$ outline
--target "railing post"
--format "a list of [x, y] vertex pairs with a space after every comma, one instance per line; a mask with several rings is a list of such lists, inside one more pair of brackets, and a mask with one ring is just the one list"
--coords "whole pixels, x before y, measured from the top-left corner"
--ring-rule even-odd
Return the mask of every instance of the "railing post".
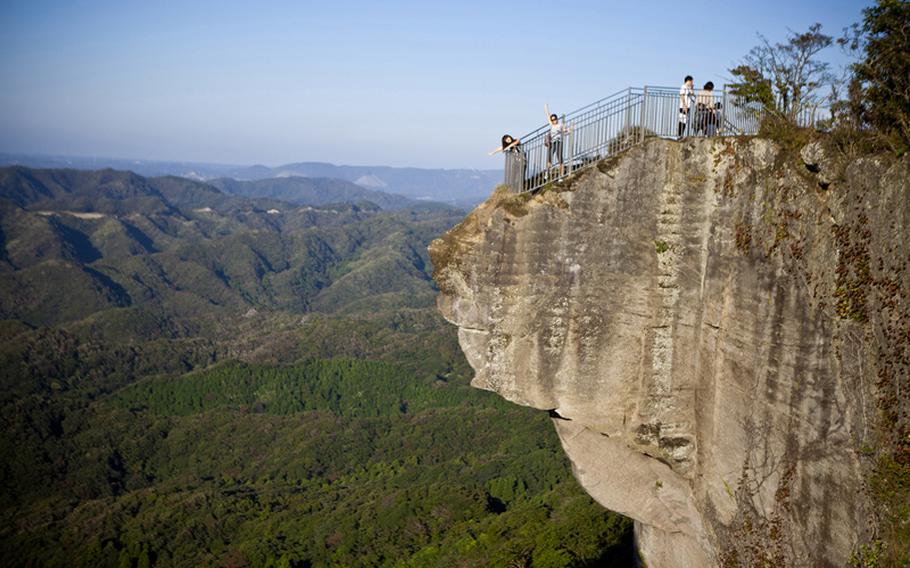
[[504, 183], [509, 187], [510, 191], [517, 193], [521, 192], [521, 188], [515, 184], [514, 173], [515, 168], [514, 165], [514, 157], [512, 152], [506, 152], [505, 155], [504, 165], [505, 169], [504, 174]]
[[640, 113], [641, 115], [640, 120], [639, 143], [643, 143], [645, 135], [646, 116], [647, 106], [648, 92], [648, 88], [646, 84], [643, 88], [642, 102], [640, 108]]
[[625, 121], [623, 131], [623, 137], [628, 136], [631, 120], [631, 87], [628, 87], [627, 90], [626, 100], [626, 104]]
[[574, 160], [574, 132], [567, 123], [566, 126], [569, 129], [566, 134], [567, 139], [566, 142], [567, 153], [566, 160], [566, 173], [567, 175], [572, 173], [573, 166]]
[[725, 84], [722, 97], [722, 106], [720, 116], [721, 118], [720, 123], [720, 127], [724, 130], [727, 126], [727, 106], [728, 102], [727, 95], [727, 87]]

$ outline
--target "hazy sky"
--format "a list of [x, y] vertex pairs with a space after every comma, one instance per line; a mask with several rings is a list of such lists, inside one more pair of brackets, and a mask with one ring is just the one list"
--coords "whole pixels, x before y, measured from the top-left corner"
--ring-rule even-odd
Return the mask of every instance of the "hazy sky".
[[[625, 87], [647, 84], [677, 86], [686, 73], [722, 84], [730, 67], [755, 44], [758, 31], [780, 40], [789, 28], [801, 31], [817, 20], [830, 35], [859, 18], [864, 1], [825, 0], [576, 2], [490, 1], [257, 2], [81, 1], [3, 0], [0, 4], [0, 151], [271, 165], [295, 161], [326, 161], [345, 164], [497, 168], [502, 160], [485, 156], [504, 131], [520, 135], [543, 123], [543, 103], [558, 112], [569, 111]], [[828, 51], [829, 58], [843, 60], [835, 46]]]

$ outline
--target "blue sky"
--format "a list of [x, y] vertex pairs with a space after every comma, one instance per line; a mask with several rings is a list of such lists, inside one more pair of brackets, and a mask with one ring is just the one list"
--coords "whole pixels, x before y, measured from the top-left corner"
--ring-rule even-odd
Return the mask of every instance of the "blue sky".
[[[485, 156], [504, 131], [519, 135], [542, 123], [544, 102], [557, 112], [569, 111], [630, 85], [677, 85], [686, 73], [722, 84], [729, 69], [757, 42], [756, 32], [781, 40], [788, 29], [801, 30], [818, 20], [832, 36], [860, 17], [861, 9], [871, 2], [834, 0], [739, 2], [734, 1], [638, 2], [477, 2], [359, 2], [103, 1], [4, 1], [0, 7], [0, 151], [10, 152], [275, 165], [298, 160], [370, 165], [497, 168], [501, 159]], [[842, 63], [838, 48], [830, 48], [826, 57]]]

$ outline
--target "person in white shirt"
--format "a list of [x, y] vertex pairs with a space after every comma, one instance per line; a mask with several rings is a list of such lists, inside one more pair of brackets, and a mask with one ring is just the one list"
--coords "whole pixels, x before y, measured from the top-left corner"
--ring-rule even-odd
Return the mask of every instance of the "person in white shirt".
[[563, 143], [564, 136], [568, 131], [565, 125], [561, 122], [556, 114], [551, 114], [549, 117], [550, 128], [545, 139], [545, 144], [548, 148], [547, 161], [547, 169], [550, 170], [553, 164], [553, 156], [556, 156], [560, 165], [560, 176], [564, 175], [565, 168], [564, 164]]
[[691, 75], [687, 75], [684, 80], [679, 92], [680, 101], [679, 112], [678, 137], [680, 138], [685, 134], [691, 105], [694, 95], [694, 80]]

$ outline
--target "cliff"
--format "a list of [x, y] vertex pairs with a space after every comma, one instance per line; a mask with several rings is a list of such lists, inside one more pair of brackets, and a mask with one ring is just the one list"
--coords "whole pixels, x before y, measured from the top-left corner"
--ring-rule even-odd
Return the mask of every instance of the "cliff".
[[895, 442], [882, 433], [882, 420], [893, 433], [906, 431], [905, 392], [893, 396], [884, 391], [907, 378], [910, 337], [908, 247], [910, 160], [878, 157], [837, 160], [817, 142], [796, 153], [763, 139], [700, 139], [680, 143], [655, 139], [533, 195], [510, 195], [501, 189], [430, 247], [443, 316], [458, 326], [461, 346], [476, 373], [473, 386], [494, 391], [515, 403], [548, 410], [581, 485], [603, 506], [634, 518], [641, 551], [648, 566], [843, 566], [872, 536], [875, 507], [867, 487], [875, 447]]

